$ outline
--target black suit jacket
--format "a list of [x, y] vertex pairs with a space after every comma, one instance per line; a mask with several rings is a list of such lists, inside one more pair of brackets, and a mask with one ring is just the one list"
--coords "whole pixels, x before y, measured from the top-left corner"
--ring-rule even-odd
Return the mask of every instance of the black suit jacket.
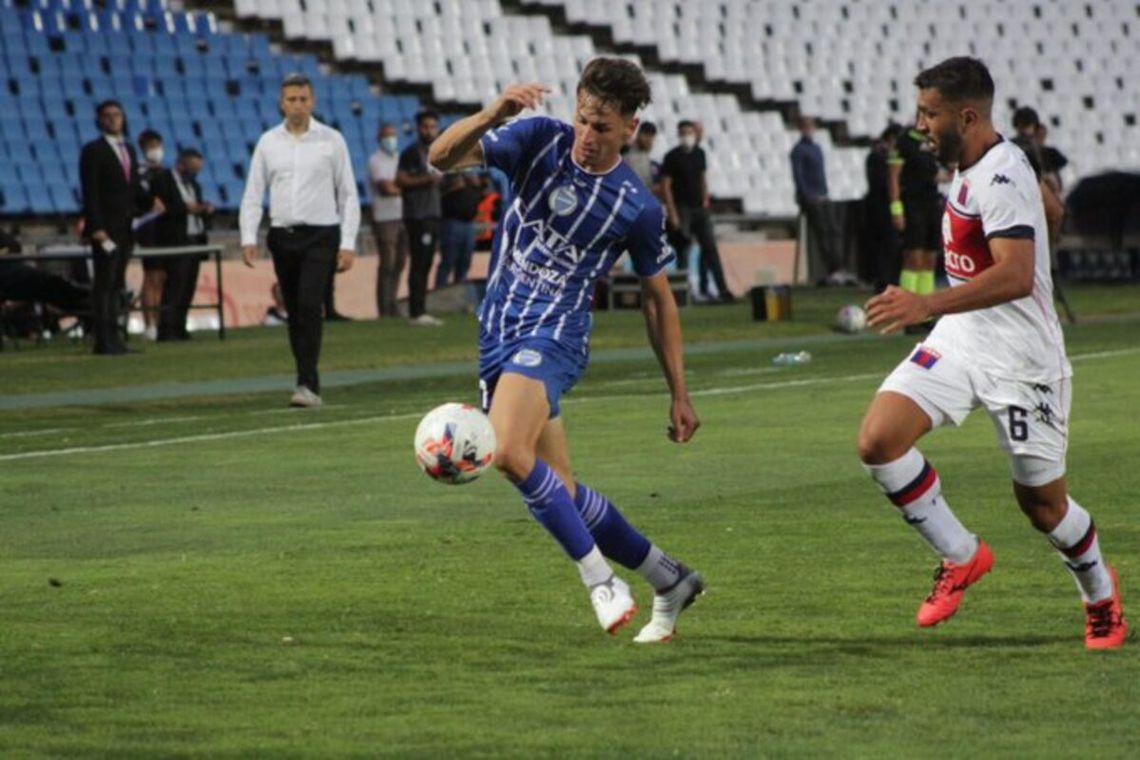
[[187, 244], [187, 206], [169, 168], [149, 169], [145, 174], [144, 183], [147, 193], [151, 197], [158, 197], [163, 203], [165, 210], [163, 214], [138, 230], [135, 235], [139, 245], [155, 247], [175, 247]]
[[87, 234], [101, 229], [120, 241], [131, 241], [131, 219], [148, 208], [150, 200], [144, 192], [139, 179], [137, 155], [132, 145], [126, 144], [131, 163], [130, 180], [125, 177], [119, 157], [104, 137], [100, 137], [84, 145], [80, 157], [80, 178], [83, 197], [83, 211]]

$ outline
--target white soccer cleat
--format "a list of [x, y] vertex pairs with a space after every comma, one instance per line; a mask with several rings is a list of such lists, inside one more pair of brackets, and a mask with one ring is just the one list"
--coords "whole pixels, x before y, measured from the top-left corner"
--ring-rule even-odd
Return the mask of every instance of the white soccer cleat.
[[305, 386], [299, 385], [296, 388], [290, 400], [290, 406], [302, 408], [319, 408], [322, 402], [320, 396]]
[[675, 635], [676, 623], [682, 611], [692, 604], [704, 591], [704, 582], [699, 572], [691, 570], [666, 591], [655, 594], [651, 621], [643, 627], [633, 641], [640, 643], [652, 643], [668, 641]]
[[638, 610], [627, 583], [614, 575], [607, 581], [594, 586], [590, 590], [590, 599], [600, 624], [604, 630], [611, 635], [631, 620]]

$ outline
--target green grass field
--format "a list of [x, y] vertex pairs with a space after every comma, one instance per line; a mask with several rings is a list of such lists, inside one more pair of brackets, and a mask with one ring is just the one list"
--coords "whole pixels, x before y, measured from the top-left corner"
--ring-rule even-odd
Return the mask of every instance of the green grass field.
[[[616, 638], [600, 632], [574, 568], [526, 511], [513, 489], [494, 474], [458, 489], [429, 482], [412, 462], [411, 437], [420, 414], [441, 401], [475, 399], [473, 319], [455, 317], [439, 332], [383, 323], [336, 324], [326, 330], [324, 410], [286, 411], [291, 363], [281, 329], [240, 330], [222, 344], [208, 337], [117, 359], [89, 356], [76, 345], [27, 346], [0, 359], [0, 757], [145, 756], [1073, 757], [1140, 756], [1140, 640], [1114, 652], [1086, 653], [1079, 596], [1059, 559], [1017, 511], [990, 422], [977, 412], [960, 430], [936, 432], [923, 443], [958, 514], [995, 549], [996, 570], [968, 594], [959, 616], [938, 629], [919, 631], [912, 620], [936, 561], [863, 473], [853, 450], [858, 421], [879, 380], [903, 357], [913, 338], [835, 335], [827, 325], [835, 309], [863, 292], [796, 292], [796, 321], [770, 325], [752, 323], [745, 306], [688, 309], [684, 314], [691, 390], [704, 427], [687, 447], [666, 440], [667, 396], [635, 313], [599, 314], [591, 370], [564, 405], [576, 470], [664, 548], [704, 571], [709, 591], [683, 618], [676, 641], [646, 648], [630, 642], [652, 603], [648, 588], [631, 576], [643, 612]], [[1126, 610], [1140, 607], [1140, 526], [1137, 522], [1140, 288], [1082, 288], [1071, 294], [1083, 322], [1066, 330], [1076, 373], [1069, 466], [1073, 494], [1095, 515], [1106, 554], [1121, 572]], [[808, 366], [772, 367], [772, 355], [803, 347], [815, 355]]]

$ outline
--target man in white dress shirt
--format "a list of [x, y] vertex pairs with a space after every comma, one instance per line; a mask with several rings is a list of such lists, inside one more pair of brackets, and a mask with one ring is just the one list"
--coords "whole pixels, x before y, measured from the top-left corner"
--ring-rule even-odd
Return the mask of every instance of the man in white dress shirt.
[[263, 212], [263, 196], [269, 190], [270, 229], [266, 239], [288, 314], [288, 332], [297, 372], [297, 385], [289, 404], [300, 407], [320, 407], [318, 364], [323, 326], [322, 303], [334, 263], [337, 272], [347, 271], [353, 262], [361, 211], [346, 143], [339, 132], [313, 118], [315, 99], [310, 79], [295, 73], [282, 80], [280, 105], [285, 121], [262, 134], [255, 148], [239, 213], [243, 259], [249, 267], [258, 255], [257, 236]]

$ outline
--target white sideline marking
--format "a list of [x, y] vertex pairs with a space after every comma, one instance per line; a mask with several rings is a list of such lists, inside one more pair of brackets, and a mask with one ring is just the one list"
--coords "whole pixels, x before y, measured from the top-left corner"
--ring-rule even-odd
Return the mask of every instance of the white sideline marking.
[[420, 418], [421, 412], [409, 414], [371, 417], [327, 422], [303, 423], [220, 433], [202, 434], [154, 440], [92, 446], [73, 447], [64, 449], [32, 451], [4, 455], [0, 455], [0, 461], [8, 461], [24, 459], [135, 449], [179, 444], [231, 439], [273, 433], [326, 428], [337, 426], [364, 424], [376, 422]]
[[[413, 419], [420, 418], [421, 412], [392, 415], [383, 415], [345, 420], [305, 423], [209, 434], [203, 434], [135, 442], [32, 451], [0, 455], [0, 461], [9, 461], [145, 448], [247, 437], [282, 432], [323, 429], [333, 427]], [[822, 378], [810, 378], [697, 390], [690, 392], [690, 396], [716, 396], [753, 391], [842, 382], [851, 382], [884, 377], [884, 373], [863, 373], [859, 374]], [[1069, 357], [1071, 361], [1112, 357], [1140, 353], [1140, 347], [1073, 355]], [[645, 394], [610, 394], [566, 399], [564, 403], [569, 404], [616, 400], [627, 401]], [[28, 435], [47, 431], [27, 431]]]
[[46, 435], [76, 430], [76, 428], [56, 428], [52, 429], [48, 429], [17, 431], [0, 434], [0, 438], [12, 438], [27, 437], [39, 435]]
[[1069, 357], [1071, 361], [1078, 361], [1088, 359], [1094, 359], [1112, 357], [1140, 353], [1140, 348], [1129, 348], [1127, 349], [1109, 350], [1097, 352], [1092, 352], [1073, 355]]
[[105, 428], [117, 428], [138, 427], [177, 422], [192, 421], [207, 419], [207, 417], [202, 415], [192, 416], [157, 418], [125, 422], [111, 423], [104, 425]]

